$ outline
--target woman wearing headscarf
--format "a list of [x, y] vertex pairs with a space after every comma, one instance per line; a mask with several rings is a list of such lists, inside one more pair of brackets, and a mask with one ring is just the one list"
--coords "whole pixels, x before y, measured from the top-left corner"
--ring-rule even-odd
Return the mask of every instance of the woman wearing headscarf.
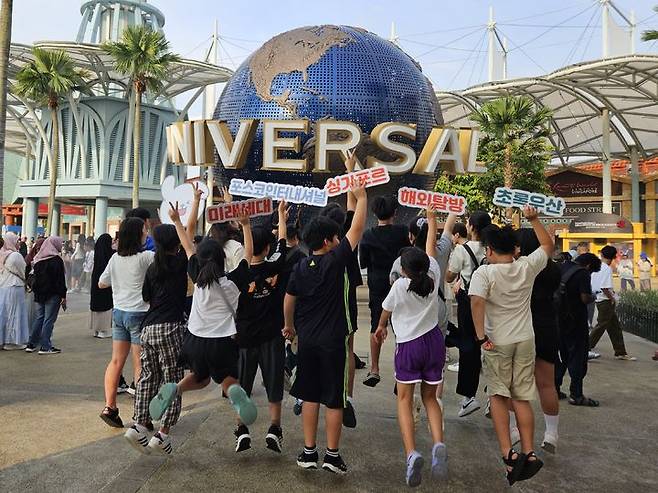
[[34, 294], [32, 291], [32, 287], [30, 284], [30, 275], [32, 271], [32, 264], [36, 255], [39, 251], [46, 238], [41, 237], [36, 240], [25, 259], [26, 263], [25, 275], [27, 292], [26, 293], [26, 306], [28, 314], [28, 330], [32, 327], [35, 311]]
[[0, 343], [4, 350], [23, 349], [28, 338], [29, 332], [24, 291], [25, 281], [25, 261], [23, 257], [18, 251], [18, 245], [19, 237], [13, 233], [8, 233], [3, 236], [3, 244], [0, 250]]
[[113, 300], [111, 286], [100, 290], [98, 283], [100, 276], [106, 268], [111, 256], [115, 253], [112, 247], [113, 240], [109, 234], [105, 233], [100, 236], [95, 244], [93, 269], [91, 275], [90, 300], [90, 330], [93, 332], [93, 336], [99, 338], [108, 338], [112, 337], [111, 331]]
[[37, 344], [40, 344], [39, 355], [57, 354], [62, 351], [51, 344], [52, 333], [61, 307], [66, 311], [66, 295], [67, 291], [64, 265], [61, 255], [63, 241], [61, 237], [55, 236], [50, 236], [43, 243], [39, 251], [34, 258], [33, 263], [34, 280], [32, 285], [35, 301], [35, 317], [31, 329], [30, 339], [26, 351], [33, 352], [37, 349]]

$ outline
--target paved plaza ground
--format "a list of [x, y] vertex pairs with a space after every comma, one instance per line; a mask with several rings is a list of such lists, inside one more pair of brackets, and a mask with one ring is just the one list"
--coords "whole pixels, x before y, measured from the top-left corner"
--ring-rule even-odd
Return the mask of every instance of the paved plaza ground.
[[[111, 353], [111, 341], [92, 338], [88, 330], [87, 295], [71, 295], [70, 310], [58, 319], [53, 341], [64, 353], [52, 356], [0, 351], [0, 492], [74, 492], [247, 491], [404, 491], [404, 457], [397, 424], [392, 372], [393, 342], [386, 342], [382, 360], [382, 383], [373, 390], [360, 384], [366, 370], [357, 372], [356, 401], [358, 428], [344, 430], [341, 451], [351, 470], [346, 477], [338, 477], [322, 471], [299, 471], [294, 459], [302, 443], [301, 420], [292, 413], [292, 397], [284, 399], [284, 453], [279, 456], [265, 449], [264, 438], [268, 425], [265, 390], [258, 386], [254, 396], [259, 408], [259, 420], [251, 428], [253, 449], [238, 455], [233, 452], [234, 417], [227, 402], [220, 397], [216, 386], [184, 396], [182, 418], [173, 431], [174, 454], [168, 458], [139, 455], [122, 439], [122, 430], [110, 429], [97, 417], [103, 406], [103, 374]], [[533, 481], [515, 484], [514, 489], [525, 492], [643, 492], [658, 491], [658, 364], [650, 359], [657, 345], [627, 334], [628, 351], [639, 358], [637, 362], [615, 362], [607, 336], [600, 342], [601, 359], [591, 363], [585, 393], [600, 400], [601, 408], [577, 408], [564, 404], [561, 411], [559, 454], [545, 457], [545, 467]], [[457, 418], [456, 374], [447, 372], [444, 398], [446, 441], [449, 452], [449, 478], [442, 484], [432, 483], [427, 473], [423, 484], [417, 491], [488, 492], [507, 491], [491, 421], [480, 411], [467, 418]], [[355, 340], [358, 355], [368, 355], [368, 304], [360, 303], [360, 329]], [[429, 456], [431, 445], [426, 419], [422, 418], [417, 433], [419, 450]], [[123, 394], [118, 401], [124, 422], [130, 422], [133, 399]], [[537, 413], [536, 443], [543, 436], [543, 421]], [[318, 448], [326, 446], [321, 427]]]

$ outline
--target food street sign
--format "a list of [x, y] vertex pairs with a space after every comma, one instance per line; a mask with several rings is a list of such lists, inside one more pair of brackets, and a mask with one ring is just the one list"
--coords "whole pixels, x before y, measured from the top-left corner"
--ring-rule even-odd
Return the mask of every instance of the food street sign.
[[401, 205], [416, 208], [426, 208], [430, 205], [433, 205], [436, 211], [440, 213], [451, 213], [459, 215], [464, 215], [466, 208], [466, 200], [463, 196], [458, 196], [406, 187], [401, 187], [398, 192], [398, 201]]
[[229, 189], [229, 193], [233, 195], [258, 198], [269, 197], [275, 200], [284, 200], [287, 202], [322, 207], [327, 204], [328, 196], [326, 190], [315, 187], [307, 187], [298, 185], [271, 183], [260, 181], [245, 180], [237, 178], [233, 178], [230, 183]]
[[555, 197], [550, 197], [540, 193], [532, 193], [524, 190], [512, 189], [505, 187], [496, 188], [492, 204], [503, 207], [517, 207], [521, 208], [527, 205], [531, 206], [547, 215], [558, 217], [563, 215], [566, 204], [563, 198]]
[[206, 223], [211, 224], [225, 222], [235, 220], [244, 215], [251, 217], [270, 215], [273, 210], [272, 198], [264, 198], [233, 202], [211, 206], [206, 209]]
[[329, 197], [333, 197], [347, 192], [352, 188], [361, 186], [368, 188], [387, 183], [391, 180], [387, 168], [383, 166], [357, 171], [332, 178], [327, 179], [325, 187]]
[[[383, 161], [373, 156], [368, 156], [365, 161], [366, 169], [384, 165], [390, 174], [399, 175], [410, 172], [422, 175], [435, 175], [439, 165], [450, 174], [483, 173], [487, 169], [475, 163], [480, 133], [475, 129], [433, 128], [419, 156], [412, 147], [399, 141], [400, 137], [412, 141], [416, 139], [416, 126], [412, 124], [385, 122], [376, 126], [371, 133], [372, 141], [381, 149], [395, 156], [393, 161]], [[285, 137], [281, 135], [296, 132], [308, 134], [310, 130], [310, 121], [305, 119], [292, 120], [262, 120], [263, 144], [263, 157], [261, 169], [266, 171], [313, 172], [329, 173], [329, 154], [336, 153], [347, 159], [347, 152], [357, 146], [361, 139], [361, 130], [357, 124], [348, 121], [320, 120], [314, 124], [314, 135], [316, 140], [314, 166], [311, 170], [306, 158], [290, 159], [281, 157], [280, 152], [301, 152], [301, 136]], [[242, 119], [236, 135], [232, 135], [227, 123], [222, 121], [204, 120], [177, 122], [166, 128], [168, 160], [175, 164], [214, 166], [214, 151], [216, 150], [224, 168], [234, 170], [244, 167], [259, 124], [258, 119]], [[335, 140], [332, 136], [338, 132], [349, 136], [345, 139]], [[364, 169], [363, 164], [357, 161], [356, 169]]]

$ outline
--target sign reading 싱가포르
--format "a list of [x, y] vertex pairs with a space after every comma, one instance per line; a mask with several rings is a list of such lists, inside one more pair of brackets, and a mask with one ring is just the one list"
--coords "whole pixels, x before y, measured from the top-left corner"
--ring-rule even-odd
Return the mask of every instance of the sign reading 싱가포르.
[[516, 207], [521, 208], [527, 205], [531, 206], [549, 216], [560, 217], [563, 215], [566, 205], [564, 198], [549, 196], [539, 193], [504, 187], [498, 187], [495, 191], [493, 200], [493, 204], [502, 207]]
[[377, 167], [360, 170], [331, 178], [326, 181], [325, 189], [329, 197], [337, 196], [347, 192], [352, 188], [361, 186], [368, 188], [384, 184], [390, 182], [390, 177], [387, 168], [383, 166], [377, 166]]

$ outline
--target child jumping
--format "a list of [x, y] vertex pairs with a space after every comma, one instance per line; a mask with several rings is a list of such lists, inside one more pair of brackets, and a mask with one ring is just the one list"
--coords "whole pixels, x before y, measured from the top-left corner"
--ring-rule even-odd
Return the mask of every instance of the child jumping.
[[[483, 240], [488, 264], [480, 266], [473, 274], [469, 290], [472, 314], [478, 343], [484, 351], [483, 371], [491, 404], [491, 414], [510, 485], [519, 480], [531, 479], [544, 465], [533, 450], [534, 416], [530, 401], [535, 397], [535, 345], [530, 303], [535, 278], [545, 268], [554, 248], [553, 240], [539, 220], [535, 208], [525, 206], [524, 215], [532, 226], [541, 246], [527, 256], [522, 256], [514, 260], [517, 242], [515, 232], [511, 226], [501, 228], [491, 225], [483, 231]], [[520, 434], [522, 452], [515, 451], [512, 447], [510, 432], [510, 399]]]
[[158, 422], [177, 397], [187, 391], [205, 388], [211, 379], [221, 386], [242, 423], [250, 426], [257, 418], [257, 408], [238, 382], [238, 360], [239, 350], [235, 337], [237, 332], [235, 319], [239, 296], [249, 290], [249, 263], [254, 253], [249, 218], [244, 216], [239, 218], [243, 229], [245, 245], [245, 257], [234, 270], [226, 274], [224, 268], [224, 253], [218, 242], [209, 238], [204, 239], [196, 250], [181, 221], [177, 205], [171, 204], [170, 215], [188, 259], [188, 272], [195, 285], [192, 306], [188, 324], [189, 334], [183, 343], [182, 358], [192, 371], [177, 383], [165, 383], [149, 405], [151, 418]]
[[387, 336], [389, 318], [396, 338], [395, 365], [395, 378], [397, 383], [398, 419], [406, 455], [406, 483], [412, 487], [420, 485], [424, 459], [416, 448], [413, 412], [414, 388], [418, 382], [421, 386], [421, 397], [427, 413], [434, 445], [432, 449], [432, 474], [436, 479], [447, 475], [447, 451], [443, 440], [442, 411], [437, 399], [437, 388], [442, 382], [446, 351], [444, 337], [439, 326], [439, 293], [441, 274], [439, 266], [434, 257], [436, 253], [436, 222], [433, 211], [428, 210], [429, 230], [424, 251], [416, 247], [405, 248], [400, 259], [403, 276], [394, 282], [389, 293], [382, 303], [382, 313], [374, 335], [379, 343], [383, 343]]
[[284, 337], [294, 338], [296, 328], [298, 337], [298, 358], [296, 378], [290, 394], [304, 401], [302, 413], [304, 440], [304, 449], [298, 456], [297, 465], [305, 469], [317, 469], [318, 457], [316, 442], [320, 403], [326, 407], [325, 418], [326, 422], [327, 448], [322, 468], [335, 473], [346, 473], [348, 468], [338, 452], [343, 420], [343, 410], [347, 404], [347, 396], [349, 336], [348, 278], [345, 272], [346, 265], [353, 259], [353, 251], [361, 238], [365, 225], [367, 209], [367, 195], [362, 187], [352, 190], [357, 202], [351, 227], [343, 239], [339, 241], [340, 227], [334, 220], [322, 216], [313, 218], [304, 230], [303, 238], [312, 253], [308, 258], [300, 261], [294, 268], [288, 285], [284, 303]]

